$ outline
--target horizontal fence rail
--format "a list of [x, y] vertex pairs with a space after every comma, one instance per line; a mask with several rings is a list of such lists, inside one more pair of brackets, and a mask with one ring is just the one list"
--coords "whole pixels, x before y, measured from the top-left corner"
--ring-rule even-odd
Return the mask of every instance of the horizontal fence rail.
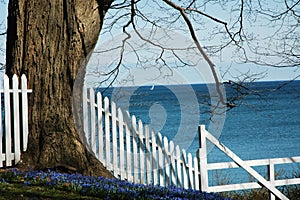
[[[128, 111], [124, 112], [112, 101], [110, 101], [107, 97], [103, 98], [100, 92], [95, 95], [94, 90], [84, 88], [83, 97], [83, 121], [85, 133], [88, 143], [96, 156], [115, 177], [137, 183], [165, 186], [173, 185], [177, 187], [188, 188], [210, 192], [219, 192], [266, 187], [270, 193], [270, 199], [274, 200], [276, 196], [281, 199], [287, 199], [275, 186], [279, 186], [293, 184], [300, 184], [300, 178], [279, 180], [275, 180], [275, 165], [282, 164], [300, 162], [300, 157], [266, 159], [243, 161], [229, 149], [206, 130], [204, 125], [199, 126], [199, 139], [200, 146], [197, 156], [193, 156], [161, 135], [161, 133], [156, 133], [144, 124], [133, 115], [131, 116]], [[208, 186], [208, 170], [215, 170], [224, 169], [241, 167], [255, 178], [257, 182], [212, 186]], [[211, 142], [233, 160], [233, 162], [211, 163], [207, 163], [206, 140]], [[268, 166], [268, 171], [269, 179], [268, 181], [252, 168], [254, 166]]]
[[27, 79], [25, 75], [21, 75], [20, 88], [19, 87], [19, 79], [15, 74], [12, 78], [12, 89], [10, 86], [8, 75], [4, 75], [3, 80], [3, 89], [0, 89], [1, 94], [0, 97], [0, 120], [1, 124], [0, 131], [0, 167], [11, 166], [19, 162], [21, 155], [21, 151], [26, 151], [27, 147], [28, 131], [28, 100], [27, 95], [33, 91], [27, 88]]

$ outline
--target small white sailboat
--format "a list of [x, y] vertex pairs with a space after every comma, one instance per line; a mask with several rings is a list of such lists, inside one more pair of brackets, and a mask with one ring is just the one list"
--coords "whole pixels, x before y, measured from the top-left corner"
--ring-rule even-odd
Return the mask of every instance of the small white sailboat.
[[156, 86], [152, 85], [152, 87], [150, 89], [151, 91], [155, 89], [153, 88]]

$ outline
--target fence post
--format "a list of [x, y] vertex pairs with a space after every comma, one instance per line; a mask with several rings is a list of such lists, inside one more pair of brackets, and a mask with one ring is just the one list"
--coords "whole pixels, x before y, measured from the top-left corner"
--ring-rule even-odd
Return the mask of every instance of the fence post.
[[[275, 171], [274, 164], [272, 160], [270, 160], [268, 167], [268, 174], [269, 180], [271, 185], [274, 185], [275, 177]], [[269, 200], [274, 200], [276, 199], [274, 195], [270, 192], [270, 189], [269, 192]]]
[[207, 153], [206, 140], [205, 129], [205, 125], [201, 125], [198, 127], [199, 137], [199, 155], [200, 167], [199, 165], [200, 171], [200, 182], [201, 180], [200, 186], [200, 190], [203, 191], [208, 192], [208, 182], [207, 163]]

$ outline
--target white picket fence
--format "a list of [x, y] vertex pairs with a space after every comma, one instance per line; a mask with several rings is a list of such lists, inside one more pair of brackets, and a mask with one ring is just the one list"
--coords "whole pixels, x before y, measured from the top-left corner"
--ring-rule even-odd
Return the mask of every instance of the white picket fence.
[[0, 131], [0, 167], [7, 166], [11, 166], [16, 163], [20, 162], [21, 151], [26, 151], [27, 147], [28, 131], [28, 103], [27, 98], [28, 94], [33, 91], [27, 88], [27, 79], [25, 75], [22, 75], [19, 89], [19, 82], [18, 78], [15, 74], [12, 79], [12, 89], [10, 89], [9, 78], [4, 74], [3, 81], [3, 89], [0, 89], [1, 93], [0, 98], [0, 124], [1, 122]]
[[83, 102], [84, 124], [86, 136], [91, 147], [96, 156], [114, 176], [121, 179], [143, 184], [153, 184], [163, 186], [173, 185], [178, 187], [191, 188], [199, 190], [199, 179], [200, 175], [198, 167], [199, 162], [197, 157], [193, 158], [191, 154], [187, 154], [184, 149], [181, 150], [179, 146], [170, 141], [159, 133], [157, 134], [152, 130], [149, 129], [148, 125], [143, 125], [142, 120], [137, 122], [135, 116], [130, 116], [128, 112], [125, 113], [106, 97], [102, 99], [101, 93], [97, 93], [96, 102], [93, 89], [89, 89], [89, 92], [84, 92]]
[[[263, 186], [269, 190], [269, 199], [275, 200], [275, 196], [283, 200], [288, 199], [275, 187], [280, 186], [298, 184], [300, 184], [300, 177], [289, 178], [285, 179], [275, 179], [275, 165], [295, 163], [300, 163], [300, 156], [296, 157], [284, 158], [276, 158], [253, 160], [249, 160], [245, 161], [241, 159], [228, 148], [223, 144], [219, 141], [211, 134], [206, 130], [204, 125], [200, 125], [199, 128], [200, 149], [199, 150], [200, 165], [199, 165], [201, 176], [201, 183], [200, 190], [208, 192], [219, 192], [241, 190], [261, 188]], [[214, 170], [229, 169], [232, 168], [242, 168], [252, 176], [256, 179], [252, 182], [248, 182], [237, 184], [229, 184], [225, 185], [209, 186], [208, 179], [208, 170]], [[225, 154], [233, 160], [233, 162], [211, 163], [207, 163], [207, 146], [206, 141], [208, 140], [211, 142]], [[268, 181], [260, 174], [253, 169], [254, 166], [267, 166], [268, 175]]]
[[[244, 161], [237, 156], [228, 148], [207, 131], [203, 125], [199, 126], [199, 142], [200, 148], [195, 157], [164, 137], [159, 132], [157, 134], [141, 121], [137, 121], [135, 116], [130, 116], [129, 112], [124, 112], [119, 108], [117, 108], [115, 103], [106, 97], [103, 99], [100, 92], [95, 97], [94, 89], [84, 90], [83, 101], [84, 129], [89, 144], [96, 156], [115, 177], [137, 183], [165, 186], [173, 185], [177, 187], [188, 188], [210, 192], [217, 192], [250, 189], [265, 187], [269, 190], [271, 200], [275, 199], [275, 196], [281, 199], [287, 199], [275, 186], [295, 184], [300, 184], [300, 178], [279, 180], [275, 180], [275, 175], [274, 164], [282, 164], [300, 162], [300, 157], [268, 159]], [[231, 168], [236, 168], [241, 167], [257, 180], [255, 182], [215, 186], [209, 186], [208, 179], [208, 171]], [[207, 163], [206, 140], [211, 142], [233, 160], [233, 162], [217, 163]], [[269, 179], [268, 181], [252, 168], [254, 166], [261, 166], [264, 165], [268, 167]]]

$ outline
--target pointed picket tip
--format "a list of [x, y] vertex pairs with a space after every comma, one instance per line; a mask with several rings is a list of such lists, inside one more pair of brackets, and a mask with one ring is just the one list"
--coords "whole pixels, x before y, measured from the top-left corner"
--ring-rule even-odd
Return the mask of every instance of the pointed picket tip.
[[132, 123], [135, 124], [136, 124], [136, 116], [134, 115], [132, 115], [131, 120], [132, 118]]
[[187, 150], [183, 149], [181, 151], [184, 156], [186, 156], [186, 151]]
[[19, 92], [15, 90], [18, 90], [18, 85], [19, 85], [18, 81], [19, 81], [17, 76], [18, 75], [14, 74], [12, 79], [13, 83], [12, 82], [13, 88], [16, 92]]
[[123, 113], [121, 108], [119, 106], [117, 110], [118, 114], [118, 117], [123, 119]]
[[175, 146], [173, 141], [170, 141], [169, 145], [170, 149], [170, 150], [174, 150], [174, 146]]
[[16, 79], [18, 82], [18, 77], [15, 73], [12, 78], [14, 82]]
[[3, 84], [4, 89], [9, 89], [9, 79], [7, 75], [5, 74], [3, 78], [3, 80], [4, 86]]
[[189, 152], [187, 156], [190, 161], [192, 160], [192, 154], [190, 153]]
[[105, 98], [104, 96], [104, 101], [107, 102], [109, 102], [109, 98], [106, 96]]
[[101, 92], [97, 92], [97, 98], [98, 98], [102, 100], [102, 96]]
[[22, 74], [21, 77], [21, 79], [23, 79], [27, 80], [27, 78], [25, 74]]

